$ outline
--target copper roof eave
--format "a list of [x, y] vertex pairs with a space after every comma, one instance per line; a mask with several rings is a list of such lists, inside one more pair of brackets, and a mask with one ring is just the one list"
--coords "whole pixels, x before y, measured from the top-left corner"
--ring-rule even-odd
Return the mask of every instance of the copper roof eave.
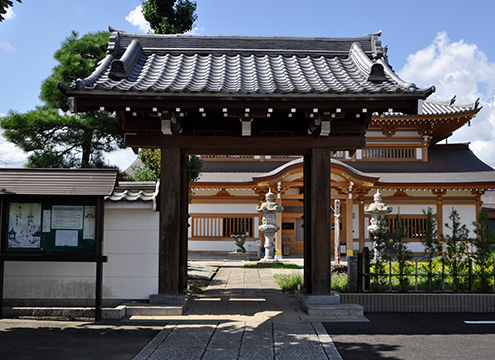
[[[296, 170], [300, 170], [301, 174], [303, 171], [303, 159], [297, 159], [274, 170], [262, 176], [253, 177], [253, 181], [257, 183], [269, 181], [275, 181], [283, 179], [284, 175], [292, 171]], [[337, 169], [340, 173], [344, 172], [348, 176], [354, 180], [358, 180], [363, 182], [367, 182], [373, 184], [377, 183], [380, 177], [369, 176], [352, 168], [352, 167], [346, 164], [336, 160], [332, 159], [331, 164], [331, 173], [335, 174]]]

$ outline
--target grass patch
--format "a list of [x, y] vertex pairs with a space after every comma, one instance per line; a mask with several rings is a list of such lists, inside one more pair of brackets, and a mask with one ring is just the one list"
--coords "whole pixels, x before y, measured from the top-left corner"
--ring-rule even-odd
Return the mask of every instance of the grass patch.
[[245, 266], [243, 267], [252, 268], [269, 268], [294, 269], [301, 269], [299, 268], [301, 267], [296, 264], [292, 263], [248, 263], [243, 265]]
[[298, 284], [303, 284], [304, 280], [302, 275], [288, 274], [274, 274], [274, 277], [276, 281], [284, 292], [294, 292], [297, 288]]

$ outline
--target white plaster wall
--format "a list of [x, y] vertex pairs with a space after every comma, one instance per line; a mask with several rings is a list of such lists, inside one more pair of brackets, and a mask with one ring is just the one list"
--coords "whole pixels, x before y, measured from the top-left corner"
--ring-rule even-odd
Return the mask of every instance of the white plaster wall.
[[[419, 242], [407, 242], [407, 246], [410, 251], [419, 253], [424, 252], [424, 246]], [[371, 250], [373, 249], [373, 243], [368, 241], [369, 242], [365, 242], [365, 247], [369, 247], [367, 248]], [[353, 247], [355, 251], [359, 251], [359, 244], [358, 242], [354, 242]]]
[[[158, 293], [158, 227], [159, 213], [151, 210], [151, 203], [132, 203], [120, 202], [118, 203], [106, 203], [105, 215], [103, 251], [104, 255], [108, 256], [108, 262], [103, 264], [103, 299], [148, 299], [150, 294]], [[4, 298], [9, 299], [86, 299], [93, 300], [95, 295], [96, 263], [26, 262], [7, 262], [5, 268]]]
[[223, 203], [219, 204], [189, 204], [189, 214], [257, 214], [256, 207], [257, 209], [257, 205], [252, 203], [244, 204], [232, 204]]
[[105, 213], [105, 227], [104, 254], [108, 256], [108, 263], [104, 264], [103, 275], [104, 297], [122, 299], [148, 299], [150, 294], [158, 293], [158, 247], [159, 225], [159, 213], [152, 210], [150, 205], [148, 209], [108, 209]]
[[20, 262], [15, 262], [7, 261], [5, 265], [4, 290], [4, 298], [11, 299], [94, 299], [95, 291], [96, 269], [96, 265], [87, 263]]
[[[235, 246], [234, 241], [202, 241], [190, 240], [188, 243], [188, 247], [189, 251], [214, 251], [229, 252], [234, 250]], [[257, 252], [258, 248], [255, 241], [246, 241], [244, 246], [247, 252]]]
[[423, 204], [417, 205], [412, 205], [394, 204], [396, 203], [390, 204], [385, 201], [386, 204], [389, 205], [393, 207], [392, 214], [397, 215], [395, 214], [406, 215], [423, 215], [423, 208], [426, 212], [428, 205]]
[[485, 193], [485, 194], [481, 196], [481, 201], [482, 199], [483, 204], [495, 204], [495, 192], [494, 190], [490, 190]]
[[359, 219], [359, 209], [360, 205], [358, 204], [353, 204], [353, 222], [352, 220], [353, 228], [353, 238], [358, 238], [360, 237], [359, 226], [361, 219]]
[[443, 205], [443, 231], [445, 235], [452, 235], [452, 231], [445, 226], [446, 222], [451, 227], [451, 221], [449, 218], [453, 208], [454, 208], [458, 211], [460, 218], [461, 225], [465, 224], [470, 232], [470, 236], [474, 236], [474, 227], [472, 224], [476, 219], [477, 214], [476, 213], [476, 205]]

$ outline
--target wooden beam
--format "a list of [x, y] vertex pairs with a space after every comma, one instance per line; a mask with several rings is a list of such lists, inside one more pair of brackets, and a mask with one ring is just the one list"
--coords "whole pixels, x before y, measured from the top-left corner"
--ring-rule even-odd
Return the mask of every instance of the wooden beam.
[[170, 136], [166, 137], [162, 135], [152, 134], [148, 135], [140, 134], [125, 134], [126, 146], [136, 148], [181, 148], [182, 153], [195, 154], [248, 154], [252, 155], [265, 154], [277, 155], [278, 154], [308, 154], [312, 148], [322, 148], [336, 150], [347, 150], [366, 147], [365, 136], [359, 135], [317, 137], [306, 136], [304, 137], [238, 137], [224, 136], [220, 137], [194, 136]]
[[290, 112], [290, 108], [295, 108], [297, 112], [305, 112], [317, 108], [323, 111], [333, 111], [339, 107], [345, 114], [365, 108], [371, 113], [376, 112], [380, 113], [392, 108], [396, 111], [413, 115], [417, 113], [417, 100], [426, 98], [427, 94], [393, 94], [339, 95], [331, 94], [325, 95], [295, 94], [281, 95], [269, 94], [265, 95], [255, 94], [245, 95], [213, 94], [148, 94], [144, 93], [140, 94], [132, 93], [126, 94], [118, 92], [110, 95], [106, 92], [91, 91], [85, 94], [79, 91], [73, 94], [69, 91], [68, 96], [74, 95], [74, 111], [81, 112], [100, 109], [102, 105], [109, 111], [116, 111], [123, 110], [129, 107], [134, 111], [142, 110], [151, 113], [153, 108], [157, 107], [159, 112], [179, 108], [186, 111], [191, 110], [196, 111], [200, 108], [204, 108], [207, 112], [213, 109], [220, 109], [227, 108], [230, 113], [240, 113], [249, 107], [252, 113], [263, 112], [270, 108], [274, 111], [283, 111]]

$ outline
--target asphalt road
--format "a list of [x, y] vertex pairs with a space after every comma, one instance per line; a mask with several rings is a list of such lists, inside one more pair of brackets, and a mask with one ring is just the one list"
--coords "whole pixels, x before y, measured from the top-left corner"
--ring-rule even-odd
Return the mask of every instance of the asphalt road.
[[495, 324], [481, 324], [473, 325], [464, 323], [464, 321], [495, 321], [495, 313], [485, 314], [436, 314], [418, 313], [414, 314], [404, 313], [368, 313], [364, 315], [369, 319], [371, 323], [327, 323], [323, 324], [344, 360], [363, 359], [442, 359], [457, 360], [463, 359], [490, 360], [495, 359]]
[[55, 360], [62, 359], [66, 360], [93, 359], [117, 360], [133, 359], [164, 326], [135, 326], [75, 321], [31, 320], [23, 319], [0, 319], [0, 360], [45, 359]]

